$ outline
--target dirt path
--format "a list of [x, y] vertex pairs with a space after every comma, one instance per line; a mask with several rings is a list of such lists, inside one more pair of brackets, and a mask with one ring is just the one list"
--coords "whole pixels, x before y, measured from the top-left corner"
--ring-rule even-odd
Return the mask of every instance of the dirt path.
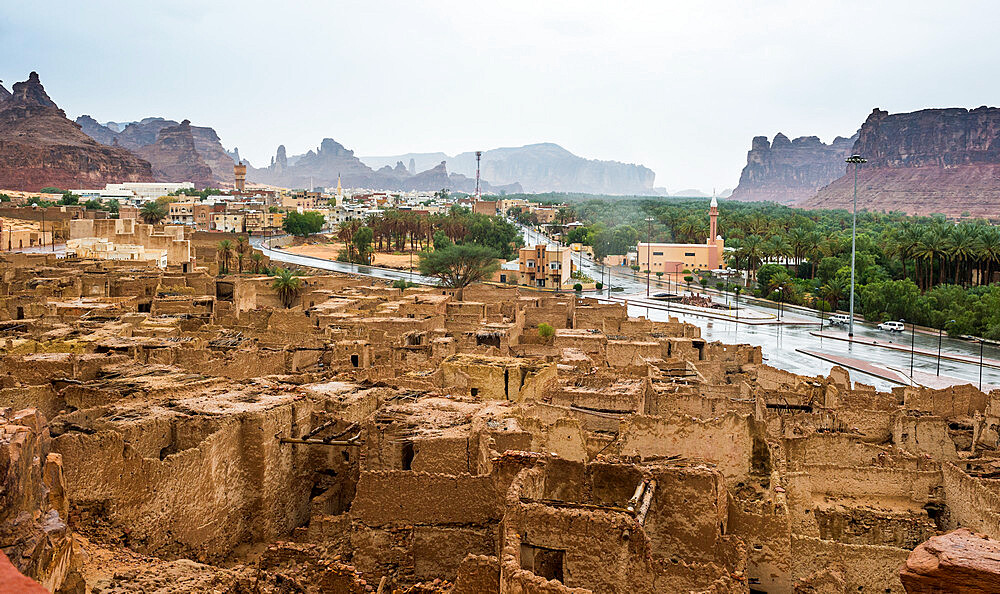
[[[325, 244], [309, 244], [284, 247], [283, 251], [294, 254], [308, 256], [330, 260], [336, 260], [338, 253], [344, 248], [344, 244], [339, 242], [333, 242]], [[403, 270], [409, 270], [411, 259], [410, 253], [390, 253], [376, 252], [373, 266]], [[418, 252], [413, 252], [412, 257], [412, 263], [415, 271], [418, 266]]]

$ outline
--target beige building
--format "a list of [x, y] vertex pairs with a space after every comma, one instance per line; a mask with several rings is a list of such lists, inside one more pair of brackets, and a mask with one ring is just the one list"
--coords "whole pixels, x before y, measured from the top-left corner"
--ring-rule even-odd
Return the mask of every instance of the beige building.
[[117, 244], [102, 238], [90, 237], [78, 239], [67, 240], [66, 251], [67, 256], [88, 259], [154, 262], [159, 268], [166, 268], [168, 263], [167, 250], [163, 249], [148, 249], [141, 245], [129, 244]]
[[246, 231], [250, 233], [261, 233], [269, 230], [280, 229], [286, 216], [284, 212], [278, 212], [274, 213], [265, 211], [248, 211], [244, 214]]
[[537, 245], [533, 247], [521, 248], [519, 252], [519, 268], [521, 283], [531, 286], [542, 288], [568, 288], [571, 284], [572, 263], [571, 259], [572, 253], [570, 249], [556, 245]]
[[649, 243], [638, 243], [637, 247], [635, 264], [639, 266], [641, 271], [661, 272], [672, 275], [680, 273], [684, 270], [711, 270], [720, 268], [724, 263], [724, 240], [718, 235], [717, 226], [718, 206], [716, 200], [713, 196], [710, 209], [710, 232], [705, 244]]
[[212, 220], [212, 228], [218, 231], [238, 233], [245, 232], [245, 218], [244, 214], [228, 213], [218, 213], [213, 215]]
[[[194, 260], [189, 240], [185, 238], [185, 230], [183, 226], [166, 225], [162, 227], [139, 223], [136, 219], [79, 219], [70, 221], [69, 230], [68, 251], [70, 241], [77, 240], [102, 239], [113, 246], [141, 246], [145, 252], [156, 253], [163, 250], [166, 254], [166, 265], [193, 268]], [[79, 240], [75, 245], [85, 251], [106, 249], [109, 253], [113, 252], [118, 253], [118, 248], [86, 247], [93, 242]], [[122, 253], [130, 252], [127, 248]]]

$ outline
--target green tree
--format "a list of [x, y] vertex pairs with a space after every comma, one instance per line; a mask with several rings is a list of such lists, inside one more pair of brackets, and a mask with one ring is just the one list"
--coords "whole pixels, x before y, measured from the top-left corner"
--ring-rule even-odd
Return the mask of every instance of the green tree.
[[366, 264], [370, 264], [373, 258], [372, 245], [373, 232], [370, 227], [364, 226], [358, 229], [354, 234], [352, 238], [352, 244], [357, 258], [356, 262]]
[[156, 201], [149, 201], [149, 202], [144, 203], [139, 213], [142, 220], [147, 224], [156, 224], [162, 221], [167, 215], [167, 208], [162, 204]]
[[219, 242], [217, 249], [217, 253], [220, 260], [220, 273], [225, 274], [229, 274], [229, 266], [233, 253], [233, 243], [227, 239]]
[[276, 291], [280, 300], [286, 309], [292, 307], [296, 299], [302, 291], [303, 287], [302, 281], [298, 272], [283, 268], [279, 268], [274, 271], [272, 286]]
[[548, 339], [555, 335], [555, 331], [554, 327], [544, 322], [538, 325], [538, 335], [544, 339]]
[[303, 213], [293, 212], [288, 213], [283, 222], [283, 229], [290, 234], [302, 237], [307, 237], [312, 234], [318, 233], [323, 227], [325, 220], [321, 213], [313, 211], [307, 211]]
[[499, 267], [496, 254], [492, 249], [482, 246], [465, 244], [449, 246], [445, 248], [422, 252], [419, 257], [419, 269], [423, 275], [438, 278], [442, 286], [453, 288], [463, 288], [474, 282], [478, 282], [490, 277]]

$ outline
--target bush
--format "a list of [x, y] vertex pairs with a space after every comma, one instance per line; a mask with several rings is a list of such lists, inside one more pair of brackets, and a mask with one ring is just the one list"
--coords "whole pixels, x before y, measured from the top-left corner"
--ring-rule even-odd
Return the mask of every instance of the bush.
[[538, 327], [538, 332], [539, 336], [546, 339], [554, 336], [555, 330], [552, 326], [546, 323], [541, 323]]
[[603, 283], [599, 281], [595, 283], [595, 289], [599, 291], [603, 289]]
[[417, 284], [406, 280], [400, 279], [393, 282], [392, 285], [393, 288], [404, 290], [411, 287], [417, 286]]
[[583, 286], [581, 283], [577, 283], [573, 285], [574, 292], [575, 291], [579, 292], [583, 290]]

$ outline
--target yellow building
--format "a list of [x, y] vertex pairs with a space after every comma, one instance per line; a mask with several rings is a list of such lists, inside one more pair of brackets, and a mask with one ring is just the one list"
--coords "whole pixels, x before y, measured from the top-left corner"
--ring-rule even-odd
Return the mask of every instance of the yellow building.
[[662, 272], [666, 274], [677, 274], [685, 270], [712, 270], [720, 268], [724, 263], [724, 241], [718, 234], [717, 226], [718, 208], [717, 200], [713, 197], [709, 211], [710, 223], [710, 234], [705, 244], [647, 243], [638, 243], [637, 247], [635, 264], [639, 266], [641, 271]]
[[524, 247], [519, 250], [519, 268], [521, 284], [543, 288], [570, 288], [571, 284], [572, 263], [571, 259], [572, 253], [570, 249], [561, 246], [540, 244], [533, 247]]

